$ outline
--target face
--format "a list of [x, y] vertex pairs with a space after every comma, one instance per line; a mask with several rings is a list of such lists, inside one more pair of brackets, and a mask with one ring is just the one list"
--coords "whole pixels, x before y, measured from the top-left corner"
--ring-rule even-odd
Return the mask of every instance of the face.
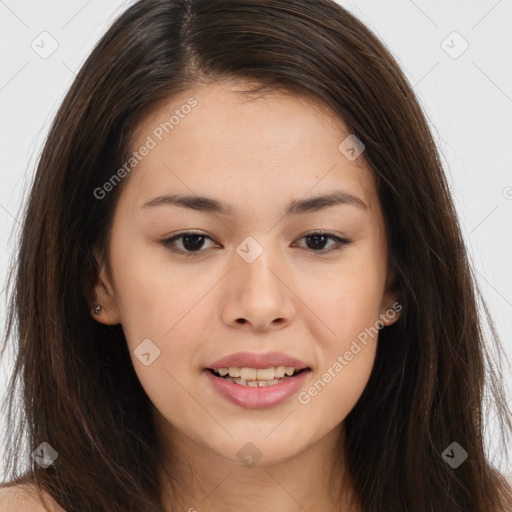
[[[126, 166], [126, 183], [115, 210], [110, 241], [111, 280], [102, 270], [96, 288], [96, 297], [103, 310], [95, 319], [106, 324], [122, 324], [135, 370], [161, 424], [209, 452], [233, 461], [240, 461], [240, 450], [252, 443], [262, 455], [261, 465], [283, 460], [309, 448], [340, 426], [363, 392], [373, 367], [379, 322], [388, 326], [399, 317], [389, 311], [397, 298], [385, 292], [388, 274], [385, 226], [373, 176], [363, 161], [364, 154], [357, 158], [341, 143], [349, 135], [340, 119], [317, 101], [279, 93], [256, 98], [239, 95], [240, 82], [218, 82], [175, 96], [144, 119], [133, 137], [134, 160]], [[261, 376], [275, 386], [244, 386], [234, 380], [250, 381]], [[306, 368], [296, 376], [275, 377], [283, 372], [278, 366]], [[231, 368], [232, 381], [213, 375], [209, 369]], [[311, 201], [315, 197], [337, 193], [339, 202]], [[161, 196], [191, 196], [192, 200], [176, 204]], [[236, 377], [237, 368], [249, 368]], [[274, 368], [265, 372], [252, 370]]]

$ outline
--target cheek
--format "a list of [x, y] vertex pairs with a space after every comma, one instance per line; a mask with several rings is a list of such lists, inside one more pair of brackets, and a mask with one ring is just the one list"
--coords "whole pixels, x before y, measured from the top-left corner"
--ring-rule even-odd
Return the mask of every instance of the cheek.
[[354, 337], [341, 335], [336, 342], [323, 347], [321, 355], [323, 363], [317, 367], [314, 377], [304, 391], [298, 394], [297, 400], [309, 418], [322, 417], [322, 429], [331, 429], [343, 421], [358, 401], [368, 382], [373, 368], [377, 346], [378, 335], [370, 336], [369, 332], [361, 331], [364, 336]]
[[[365, 346], [359, 342], [358, 352], [352, 355], [350, 362], [343, 356], [347, 351], [337, 355], [322, 369], [318, 373], [307, 388], [297, 396], [297, 401], [307, 422], [314, 418], [322, 418], [321, 427], [325, 432], [343, 421], [357, 403], [367, 384], [372, 370], [376, 351], [376, 343], [372, 342]], [[336, 358], [341, 355], [340, 361]], [[356, 351], [353, 345], [352, 350]]]
[[357, 402], [368, 382], [374, 363], [378, 337], [378, 325], [385, 276], [381, 275], [381, 268], [371, 256], [366, 258], [361, 254], [343, 268], [338, 270], [323, 281], [321, 289], [317, 287], [304, 291], [305, 296], [309, 293], [310, 298], [308, 305], [314, 312], [318, 311], [322, 321], [314, 333], [316, 358], [319, 363], [314, 379], [303, 394], [298, 396], [298, 403], [309, 410], [310, 416], [321, 415], [329, 426], [333, 427], [344, 419]]
[[381, 305], [384, 291], [385, 277], [378, 263], [371, 254], [366, 257], [363, 251], [358, 251], [345, 261], [344, 264], [323, 275], [318, 271], [314, 272], [315, 278], [314, 284], [306, 284], [302, 286], [300, 293], [306, 304], [317, 316], [321, 321], [315, 333], [315, 338], [324, 345], [324, 351], [332, 356], [335, 353], [342, 353], [349, 348], [350, 342], [366, 329], [375, 326], [381, 312]]
[[116, 285], [116, 302], [119, 309], [121, 323], [129, 344], [132, 349], [145, 338], [154, 339], [156, 343], [164, 342], [173, 332], [175, 328], [194, 306], [198, 299], [207, 292], [207, 282], [192, 275], [188, 275], [165, 260], [165, 251], [153, 246], [150, 251], [146, 242], [130, 243], [129, 233], [118, 233], [117, 239], [113, 241], [111, 253], [114, 278]]
[[197, 358], [198, 344], [205, 341], [205, 326], [198, 320], [209, 317], [204, 309], [208, 302], [200, 298], [206, 295], [211, 285], [208, 280], [195, 278], [190, 280], [180, 272], [172, 272], [163, 265], [150, 264], [143, 258], [137, 258], [134, 250], [129, 258], [120, 258], [116, 268], [117, 296], [123, 330], [134, 368], [141, 384], [151, 400], [158, 408], [190, 407], [190, 398], [184, 390], [189, 384], [191, 367]]

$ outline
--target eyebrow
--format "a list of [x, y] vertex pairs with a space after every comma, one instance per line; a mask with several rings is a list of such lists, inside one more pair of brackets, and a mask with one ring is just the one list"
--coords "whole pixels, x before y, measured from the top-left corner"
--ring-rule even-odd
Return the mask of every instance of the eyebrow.
[[[232, 206], [216, 199], [203, 196], [193, 195], [171, 194], [156, 197], [144, 204], [141, 209], [166, 205], [169, 206], [178, 206], [202, 212], [226, 215], [227, 216], [232, 215], [233, 211]], [[303, 214], [338, 205], [350, 205], [362, 209], [366, 209], [369, 207], [362, 199], [342, 190], [338, 190], [331, 193], [317, 196], [305, 199], [292, 200], [288, 205], [285, 212], [285, 216], [296, 215]]]

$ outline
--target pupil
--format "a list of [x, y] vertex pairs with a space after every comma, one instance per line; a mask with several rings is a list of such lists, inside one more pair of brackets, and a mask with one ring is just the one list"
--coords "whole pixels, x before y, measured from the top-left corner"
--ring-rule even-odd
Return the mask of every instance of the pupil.
[[[183, 237], [183, 244], [186, 249], [192, 251], [196, 250], [201, 248], [204, 241], [204, 235], [194, 234], [192, 235], [188, 235]], [[319, 234], [320, 235], [311, 235], [305, 238], [309, 241], [313, 241], [312, 248], [310, 243], [307, 242], [308, 248], [322, 249], [326, 242], [327, 236]]]
[[[318, 243], [318, 239], [321, 239], [320, 244], [322, 247], [315, 247], [318, 248], [323, 248], [323, 244], [325, 244], [326, 238], [327, 238], [326, 235], [311, 235], [306, 238], [309, 240], [315, 240], [314, 245]], [[309, 246], [309, 244], [308, 243], [308, 248], [313, 248]]]
[[[187, 250], [191, 250], [193, 251], [200, 248], [202, 244], [204, 238], [202, 235], [194, 234], [192, 235], [188, 235], [184, 237], [183, 238], [183, 245]], [[193, 240], [191, 244], [188, 244], [187, 241], [191, 241], [189, 240]], [[199, 243], [198, 244], [198, 239], [200, 239]]]

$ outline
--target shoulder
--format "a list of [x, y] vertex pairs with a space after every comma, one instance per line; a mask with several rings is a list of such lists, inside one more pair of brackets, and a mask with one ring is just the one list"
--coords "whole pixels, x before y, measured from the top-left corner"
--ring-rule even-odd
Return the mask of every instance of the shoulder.
[[23, 485], [0, 486], [0, 512], [65, 512], [47, 493], [43, 492], [45, 498], [45, 502], [48, 508], [44, 506], [40, 499], [35, 485], [31, 484]]

